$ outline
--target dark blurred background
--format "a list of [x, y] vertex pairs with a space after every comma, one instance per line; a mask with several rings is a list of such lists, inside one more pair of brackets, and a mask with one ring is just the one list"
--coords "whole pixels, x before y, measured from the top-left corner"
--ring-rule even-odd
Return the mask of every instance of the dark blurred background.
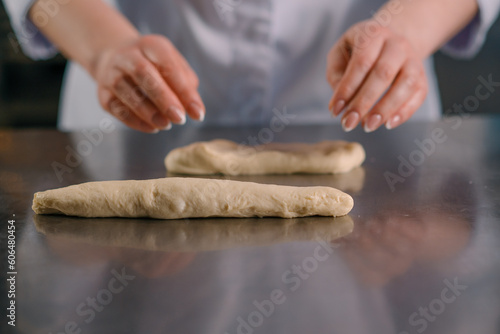
[[[16, 41], [2, 3], [0, 1], [0, 127], [56, 127], [57, 114], [62, 77], [66, 62], [61, 55], [49, 60], [34, 62], [24, 56], [20, 50], [15, 47]], [[491, 73], [495, 82], [500, 80], [500, 23], [498, 19], [490, 31], [486, 43], [480, 53], [473, 60], [459, 60], [453, 59], [439, 52], [435, 56], [435, 64], [439, 82], [443, 110], [451, 108], [454, 103], [462, 103], [465, 98], [473, 93], [478, 83], [477, 77], [481, 75], [486, 78]], [[500, 93], [495, 92], [491, 97], [481, 103], [479, 109], [474, 113], [483, 114], [500, 113]]]

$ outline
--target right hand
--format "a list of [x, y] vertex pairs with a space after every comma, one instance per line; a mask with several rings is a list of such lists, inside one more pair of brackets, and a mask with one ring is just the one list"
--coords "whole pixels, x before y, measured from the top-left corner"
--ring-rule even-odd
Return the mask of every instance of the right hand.
[[98, 98], [102, 107], [129, 127], [144, 132], [154, 133], [172, 127], [171, 123], [184, 124], [186, 117], [186, 113], [193, 119], [203, 121], [205, 114], [205, 108], [201, 98], [197, 91], [199, 82], [198, 78], [185, 59], [167, 38], [159, 35], [149, 35], [140, 37], [128, 44], [108, 48], [101, 52], [96, 58], [91, 71], [98, 85]]

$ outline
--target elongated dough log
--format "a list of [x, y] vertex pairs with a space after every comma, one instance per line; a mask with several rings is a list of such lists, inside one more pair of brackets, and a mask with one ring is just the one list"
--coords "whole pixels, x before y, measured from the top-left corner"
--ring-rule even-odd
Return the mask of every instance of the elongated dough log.
[[172, 173], [191, 174], [201, 175], [206, 174], [249, 175], [306, 173], [319, 174], [345, 173], [362, 164], [365, 158], [365, 152], [360, 143], [340, 141], [325, 141], [314, 144], [294, 143], [275, 143], [252, 147], [241, 145], [231, 141], [219, 139], [207, 142], [199, 142], [172, 150], [165, 158], [165, 164], [168, 171]]
[[259, 183], [195, 178], [164, 178], [160, 179], [137, 181], [115, 181], [91, 182], [43, 192], [39, 192], [34, 195], [33, 210], [39, 214], [61, 214], [85, 217], [148, 217], [162, 219], [172, 219], [198, 217], [254, 217], [274, 216], [287, 218], [316, 215], [327, 216], [344, 216], [353, 208], [353, 199], [349, 195], [331, 187], [297, 187], [257, 184]]

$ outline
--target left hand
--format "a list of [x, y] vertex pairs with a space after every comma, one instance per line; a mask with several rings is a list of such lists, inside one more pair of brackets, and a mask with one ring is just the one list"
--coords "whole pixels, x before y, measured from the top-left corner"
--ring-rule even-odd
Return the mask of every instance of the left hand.
[[389, 28], [383, 27], [374, 20], [368, 20], [359, 23], [348, 29], [328, 54], [327, 79], [334, 90], [334, 94], [330, 102], [329, 108], [336, 117], [345, 109], [342, 119], [342, 125], [345, 131], [351, 131], [361, 122], [366, 132], [372, 132], [383, 124], [389, 129], [395, 128], [409, 119], [424, 101], [428, 88], [423, 62], [408, 40]]

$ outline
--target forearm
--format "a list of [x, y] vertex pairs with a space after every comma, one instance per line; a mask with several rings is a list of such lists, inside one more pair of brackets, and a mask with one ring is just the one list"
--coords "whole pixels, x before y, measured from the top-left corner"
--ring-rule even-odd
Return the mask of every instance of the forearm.
[[38, 0], [32, 7], [29, 14], [31, 19], [44, 35], [67, 57], [81, 64], [90, 74], [94, 76], [94, 63], [104, 49], [131, 41], [138, 37], [139, 33], [123, 15], [100, 0], [71, 0], [67, 3], [60, 5], [56, 14], [51, 16], [48, 21], [37, 22], [37, 15], [46, 15], [47, 10], [44, 4], [46, 0]]
[[381, 19], [383, 13], [389, 13], [389, 28], [406, 38], [422, 59], [428, 57], [457, 33], [473, 19], [479, 9], [476, 0], [394, 0], [387, 3], [375, 14], [375, 19], [379, 15]]

